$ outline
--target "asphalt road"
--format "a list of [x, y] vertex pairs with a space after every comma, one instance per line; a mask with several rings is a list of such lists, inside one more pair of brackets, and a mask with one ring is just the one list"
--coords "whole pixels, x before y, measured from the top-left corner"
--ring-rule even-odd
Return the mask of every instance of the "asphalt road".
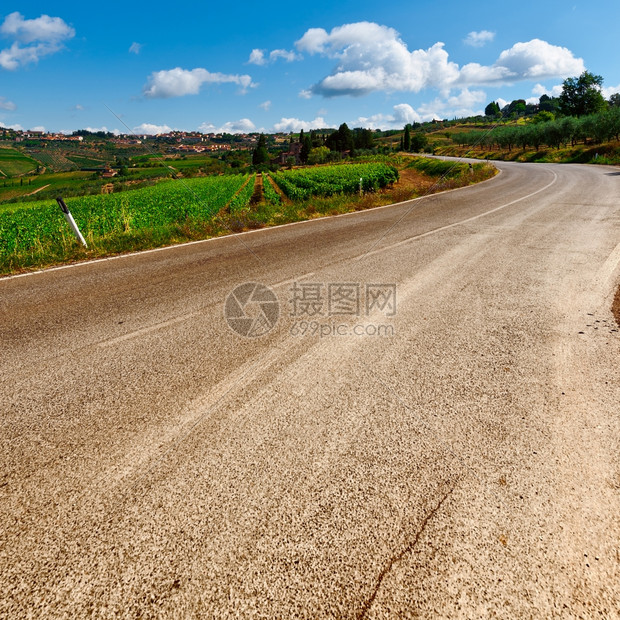
[[[501, 175], [480, 185], [393, 206], [0, 281], [0, 617], [184, 617], [341, 618], [620, 617], [620, 338], [609, 307], [620, 278], [620, 177], [617, 168], [500, 163]], [[241, 289], [227, 308], [253, 320], [230, 323], [265, 334], [244, 338], [227, 325], [224, 303], [235, 287], [250, 282], [261, 283], [247, 305]]]

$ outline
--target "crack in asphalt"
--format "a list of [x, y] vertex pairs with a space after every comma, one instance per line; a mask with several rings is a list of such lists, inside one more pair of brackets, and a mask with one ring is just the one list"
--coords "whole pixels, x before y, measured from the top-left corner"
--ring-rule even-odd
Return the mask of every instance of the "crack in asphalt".
[[361, 611], [357, 616], [357, 620], [362, 620], [367, 617], [367, 614], [372, 606], [386, 577], [391, 571], [394, 565], [400, 561], [405, 556], [413, 551], [430, 520], [439, 510], [448, 497], [449, 497], [456, 487], [457, 481], [442, 497], [436, 507], [427, 514], [416, 533], [412, 541], [408, 544], [397, 554], [391, 557], [386, 565], [382, 570], [379, 575], [373, 591], [362, 607]]

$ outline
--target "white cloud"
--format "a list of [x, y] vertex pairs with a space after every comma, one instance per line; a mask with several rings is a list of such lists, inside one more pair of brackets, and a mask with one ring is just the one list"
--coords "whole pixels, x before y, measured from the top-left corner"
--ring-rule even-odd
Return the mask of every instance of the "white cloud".
[[276, 49], [268, 53], [264, 50], [255, 48], [251, 52], [247, 63], [262, 66], [275, 62], [279, 58], [283, 59], [287, 62], [290, 62], [301, 59], [294, 51], [290, 51], [282, 49]]
[[262, 66], [268, 63], [266, 59], [264, 50], [258, 49], [253, 49], [250, 54], [248, 61], [249, 64], [253, 64]]
[[544, 94], [545, 94], [551, 97], [558, 97], [562, 92], [563, 88], [562, 84], [555, 85], [548, 89], [538, 82], [532, 89], [532, 94], [539, 98]]
[[[496, 62], [490, 67], [471, 62], [461, 68], [450, 60], [443, 43], [439, 42], [427, 49], [419, 49], [410, 52], [396, 30], [372, 22], [358, 22], [333, 28], [330, 33], [320, 28], [309, 29], [296, 43], [298, 51], [313, 54], [320, 54], [337, 61], [332, 73], [307, 90], [301, 91], [300, 96], [307, 97], [309, 93], [330, 97], [346, 95], [358, 96], [380, 91], [396, 92], [400, 91], [417, 92], [426, 88], [436, 88], [446, 97], [451, 88], [500, 83], [513, 83], [521, 80], [568, 76], [581, 73], [584, 67], [582, 59], [575, 58], [569, 50], [538, 39], [523, 43], [517, 43], [511, 48], [502, 52]], [[481, 40], [489, 36], [476, 33]]]
[[471, 91], [468, 89], [462, 89], [458, 95], [452, 96], [445, 99], [436, 99], [431, 102], [423, 104], [417, 109], [424, 120], [439, 120], [447, 118], [460, 118], [485, 114], [484, 109], [479, 107], [486, 101], [486, 92], [478, 90]]
[[47, 15], [43, 15], [35, 19], [25, 20], [23, 16], [18, 12], [13, 12], [6, 17], [0, 29], [0, 33], [5, 36], [26, 44], [32, 43], [36, 41], [42, 41], [50, 43], [57, 42], [72, 38], [75, 34], [75, 30], [69, 26], [60, 17], [51, 17]]
[[539, 39], [534, 39], [528, 42], [518, 42], [511, 48], [502, 52], [494, 65], [508, 70], [512, 78], [517, 80], [528, 79], [538, 79], [556, 77], [564, 77], [581, 74], [585, 69], [583, 59], [575, 58], [568, 48], [556, 46]]
[[401, 128], [408, 123], [421, 122], [422, 118], [416, 110], [411, 105], [404, 103], [393, 106], [393, 114], [385, 114], [381, 113], [375, 114], [369, 117], [359, 117], [350, 124], [355, 127], [362, 127], [372, 129], [379, 129], [384, 130]]
[[[157, 125], [149, 123], [143, 123], [138, 126], [133, 128], [133, 133], [138, 134], [155, 135], [159, 134], [168, 133], [173, 130], [172, 128], [167, 125]], [[107, 131], [104, 127], [102, 130]]]
[[138, 55], [140, 53], [143, 46], [142, 44], [133, 41], [128, 51], [131, 53]]
[[476, 108], [486, 101], [486, 93], [482, 91], [471, 91], [463, 88], [459, 94], [445, 99], [437, 98], [429, 103], [425, 103], [414, 109], [410, 104], [404, 103], [395, 105], [391, 114], [380, 113], [367, 117], [359, 117], [351, 123], [354, 127], [361, 126], [367, 128], [384, 130], [401, 128], [410, 123], [429, 121], [435, 119], [440, 120], [446, 118], [474, 116], [483, 113], [482, 109]]
[[221, 133], [237, 134], [252, 133], [258, 131], [255, 125], [249, 118], [244, 118], [239, 120], [226, 122], [219, 128], [211, 123], [202, 123], [198, 128], [199, 131], [206, 133], [223, 134]]
[[256, 127], [250, 119], [244, 118], [237, 121], [230, 121], [224, 124], [216, 133], [229, 133], [233, 134], [244, 133], [250, 133], [256, 131]]
[[334, 28], [329, 34], [323, 29], [309, 29], [296, 44], [298, 51], [322, 54], [337, 61], [337, 66], [331, 74], [312, 87], [312, 92], [326, 97], [344, 95], [358, 96], [381, 90], [394, 91], [418, 91], [427, 86], [438, 86], [455, 81], [458, 77], [458, 66], [448, 61], [448, 55], [443, 48], [443, 43], [438, 43], [427, 50], [410, 51], [394, 29], [369, 22], [359, 22]]
[[305, 121], [295, 118], [281, 118], [281, 120], [274, 125], [274, 131], [281, 133], [297, 132], [301, 130], [307, 131], [325, 128], [334, 128], [336, 127], [326, 122], [323, 117], [318, 117], [311, 121]]
[[174, 69], [154, 72], [149, 76], [147, 84], [144, 88], [144, 96], [151, 98], [166, 98], [197, 94], [203, 84], [216, 84], [231, 83], [239, 85], [243, 94], [248, 88], [257, 86], [249, 75], [234, 75], [219, 73], [212, 73], [203, 68], [198, 68], [191, 70], [186, 70], [178, 67]]
[[411, 105], [404, 103], [402, 104], [394, 105], [394, 120], [402, 125], [410, 123], [420, 122], [422, 119], [417, 111], [413, 109]]
[[6, 128], [7, 129], [11, 129], [17, 131], [23, 131], [23, 126], [19, 125], [21, 124], [6, 125], [1, 122], [0, 123], [0, 127]]
[[292, 62], [301, 58], [294, 51], [290, 51], [282, 49], [277, 49], [270, 52], [269, 57], [272, 62], [280, 58], [288, 62]]
[[41, 125], [42, 126], [37, 126], [31, 127], [29, 131], [45, 133], [46, 131], [45, 127]]
[[617, 94], [620, 93], [620, 83], [618, 86], [612, 87], [602, 88], [601, 91], [605, 99], [609, 99], [613, 94]]
[[[102, 132], [107, 132], [111, 133], [115, 135], [120, 135], [120, 131], [118, 129], [114, 129], [110, 130], [105, 126], [101, 126], [103, 127], [85, 127], [84, 129], [93, 133]], [[138, 131], [134, 130], [137, 133], [147, 133], [143, 131]], [[154, 127], [156, 126], [151, 126]]]
[[28, 63], [34, 63], [44, 56], [60, 51], [63, 47], [63, 42], [75, 36], [75, 30], [58, 17], [51, 17], [47, 15], [43, 15], [35, 19], [26, 20], [19, 12], [13, 12], [6, 17], [0, 28], [0, 34], [6, 38], [13, 39], [11, 46], [0, 51], [0, 67], [9, 70], [14, 70]]
[[465, 44], [474, 47], [483, 47], [487, 43], [493, 41], [496, 33], [487, 30], [483, 30], [478, 32], [474, 31], [470, 32], [467, 37], [464, 41]]
[[303, 99], [308, 99], [312, 98], [312, 91], [307, 89], [303, 89], [305, 90], [300, 91], [298, 96]]
[[14, 111], [15, 110], [17, 106], [13, 102], [8, 100], [4, 97], [0, 97], [0, 110]]
[[269, 100], [268, 100], [264, 102], [260, 104], [259, 103], [259, 107], [266, 111], [267, 111], [271, 108], [272, 102]]

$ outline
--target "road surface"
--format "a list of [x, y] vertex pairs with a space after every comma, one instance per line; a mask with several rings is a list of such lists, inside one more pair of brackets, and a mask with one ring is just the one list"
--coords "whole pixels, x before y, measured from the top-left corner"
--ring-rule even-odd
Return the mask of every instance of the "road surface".
[[[620, 338], [609, 307], [620, 278], [620, 174], [610, 167], [498, 164], [500, 175], [479, 185], [394, 206], [44, 272], [0, 281], [0, 418], [2, 443], [0, 478], [0, 617], [179, 617], [344, 618], [617, 617], [620, 613]], [[228, 324], [224, 308], [240, 310], [257, 337], [242, 337]], [[245, 283], [260, 283], [248, 304], [242, 294], [225, 303], [234, 288]]]

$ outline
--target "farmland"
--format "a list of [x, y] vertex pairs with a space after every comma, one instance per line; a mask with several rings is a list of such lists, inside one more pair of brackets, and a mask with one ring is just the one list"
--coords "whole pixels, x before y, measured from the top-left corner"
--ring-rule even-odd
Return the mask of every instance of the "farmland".
[[[54, 200], [3, 204], [0, 209], [0, 274], [57, 263], [155, 247], [196, 239], [202, 239], [231, 232], [369, 208], [447, 188], [446, 179], [455, 187], [488, 178], [495, 172], [483, 163], [475, 176], [465, 173], [467, 166], [409, 157], [394, 157], [388, 161], [331, 165], [287, 170], [263, 175], [262, 182], [256, 186], [258, 198], [250, 201], [255, 193], [256, 174], [221, 175], [161, 181], [155, 185], [125, 192], [67, 198], [66, 202], [88, 244], [87, 250], [76, 242]], [[413, 177], [409, 169], [415, 166], [427, 169]], [[405, 180], [392, 189], [399, 177], [397, 166], [403, 171]]]
[[29, 173], [38, 167], [38, 162], [17, 150], [10, 148], [0, 148], [0, 177], [10, 177]]
[[302, 200], [315, 196], [331, 196], [337, 194], [350, 194], [359, 191], [374, 191], [392, 184], [398, 180], [398, 171], [393, 167], [383, 163], [368, 163], [364, 164], [356, 164], [321, 167], [309, 170], [294, 170], [275, 173], [272, 177], [287, 197], [293, 200]]
[[[89, 244], [103, 248], [124, 238], [131, 242], [132, 237], [140, 237], [145, 231], [160, 232], [175, 226], [192, 225], [207, 222], [231, 201], [237, 210], [245, 206], [243, 201], [249, 201], [253, 187], [253, 178], [245, 175], [226, 176], [163, 182], [155, 186], [125, 193], [68, 199], [67, 204]], [[35, 264], [49, 254], [56, 258], [75, 245], [57, 204], [32, 202], [11, 204], [11, 208], [0, 212], [0, 266], [3, 270], [20, 265]]]

